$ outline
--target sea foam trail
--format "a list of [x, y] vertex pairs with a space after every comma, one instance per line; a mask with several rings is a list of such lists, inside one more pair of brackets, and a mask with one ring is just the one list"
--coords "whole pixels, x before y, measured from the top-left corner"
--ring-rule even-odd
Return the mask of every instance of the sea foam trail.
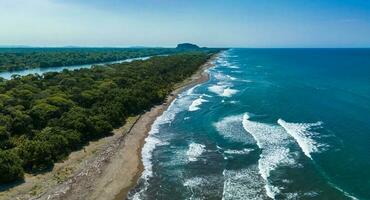
[[228, 116], [213, 124], [219, 134], [221, 134], [224, 138], [234, 142], [240, 142], [248, 144], [253, 143], [254, 143], [254, 139], [249, 135], [246, 135], [242, 125], [243, 115], [235, 115], [231, 116]]
[[229, 75], [225, 75], [219, 72], [215, 74], [214, 77], [219, 80], [222, 81], [231, 81], [236, 80], [236, 78]]
[[312, 159], [311, 154], [311, 153], [316, 152], [318, 151], [318, 147], [319, 145], [312, 137], [318, 134], [310, 131], [311, 128], [319, 126], [323, 123], [322, 122], [312, 123], [289, 123], [281, 119], [280, 119], [276, 122], [285, 129], [287, 133], [293, 137], [303, 152], [308, 158]]
[[157, 146], [167, 144], [156, 135], [160, 132], [159, 131], [160, 126], [166, 124], [171, 123], [179, 112], [186, 110], [191, 101], [189, 95], [192, 95], [193, 91], [197, 86], [195, 86], [189, 90], [191, 91], [187, 91], [179, 94], [177, 98], [170, 104], [167, 110], [163, 112], [161, 116], [157, 117], [153, 123], [146, 139], [145, 138], [145, 143], [143, 147], [141, 152], [143, 165], [144, 165], [144, 170], [139, 180], [138, 185], [140, 185], [139, 191], [135, 192], [133, 195], [129, 194], [128, 199], [138, 200], [142, 198], [149, 185], [148, 180], [153, 176], [152, 165], [152, 158], [153, 152]]
[[[314, 137], [318, 135], [317, 133], [312, 131], [311, 129], [320, 127], [323, 123], [322, 122], [310, 123], [293, 123], [287, 122], [281, 119], [280, 119], [276, 122], [285, 129], [287, 133], [293, 137], [303, 152], [308, 158], [312, 159], [312, 158], [311, 154], [319, 151], [319, 149], [322, 145], [315, 141], [313, 138]], [[344, 194], [346, 196], [352, 199], [357, 200], [357, 198], [353, 196], [338, 186], [334, 184], [329, 180], [328, 183], [334, 188], [338, 190]], [[324, 176], [328, 178], [324, 171]]]
[[222, 200], [255, 200], [266, 199], [266, 195], [264, 195], [263, 186], [263, 181], [259, 175], [258, 172], [257, 166], [251, 166], [245, 169], [233, 170], [224, 170], [223, 173], [224, 178], [223, 195]]
[[213, 85], [208, 88], [208, 90], [220, 96], [225, 97], [230, 97], [237, 93], [238, 91], [238, 90], [230, 88], [230, 86], [229, 86], [225, 84], [226, 85]]
[[262, 151], [258, 164], [259, 172], [261, 176], [265, 181], [265, 185], [266, 193], [270, 198], [274, 199], [276, 195], [280, 192], [279, 188], [270, 184], [268, 179], [271, 172], [280, 166], [291, 166], [295, 164], [295, 160], [290, 156], [290, 151], [288, 147], [289, 141], [288, 137], [283, 128], [273, 125], [251, 121], [249, 115], [245, 114], [243, 117], [243, 126], [246, 131], [251, 134], [256, 141], [258, 146]]
[[191, 143], [189, 146], [189, 148], [187, 152], [186, 153], [187, 157], [188, 155], [188, 159], [190, 162], [197, 161], [198, 157], [202, 155], [202, 154], [205, 150], [205, 145], [200, 144], [196, 143]]
[[208, 100], [203, 99], [203, 95], [200, 96], [200, 97], [193, 101], [191, 105], [189, 106], [188, 110], [192, 112], [193, 111], [199, 110], [200, 109], [199, 106], [203, 104], [201, 103], [208, 102]]
[[175, 117], [174, 106], [177, 100], [176, 98], [170, 105], [168, 109], [164, 111], [162, 115], [158, 117], [157, 118], [152, 125], [147, 138], [145, 139], [145, 143], [142, 149], [141, 156], [142, 154], [142, 161], [144, 166], [144, 170], [139, 180], [139, 183], [142, 183], [142, 186], [139, 191], [138, 191], [132, 196], [129, 195], [128, 199], [139, 200], [140, 200], [149, 185], [148, 180], [153, 176], [152, 165], [151, 158], [152, 160], [152, 154], [156, 147], [164, 143], [155, 135], [159, 132], [159, 127], [163, 124], [170, 123], [174, 118]]

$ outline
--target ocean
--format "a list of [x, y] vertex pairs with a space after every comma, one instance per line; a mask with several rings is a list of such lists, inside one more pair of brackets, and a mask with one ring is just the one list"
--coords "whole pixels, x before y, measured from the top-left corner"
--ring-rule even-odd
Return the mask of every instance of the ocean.
[[208, 69], [210, 80], [184, 91], [154, 123], [142, 151], [142, 157], [145, 169], [137, 185], [129, 194], [128, 199], [292, 199], [370, 199], [370, 49], [231, 49], [221, 53], [214, 63], [215, 67]]

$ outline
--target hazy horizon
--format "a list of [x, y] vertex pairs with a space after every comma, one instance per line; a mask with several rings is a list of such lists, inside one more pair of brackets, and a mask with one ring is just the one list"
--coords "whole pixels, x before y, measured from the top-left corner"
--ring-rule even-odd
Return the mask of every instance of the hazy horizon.
[[101, 1], [95, 0], [90, 1], [74, 0], [36, 0], [32, 1], [20, 0], [0, 0], [0, 25], [3, 29], [0, 33], [0, 46], [13, 46], [60, 47], [68, 46], [89, 47], [130, 47], [135, 46], [158, 47], [173, 47], [182, 42], [189, 42], [208, 47], [288, 48], [321, 48], [370, 47], [370, 2], [361, 0], [325, 1], [310, 0], [294, 1], [270, 1], [264, 0], [256, 2], [250, 0], [244, 1], [238, 0], [231, 2], [224, 0], [185, 1], [151, 0], [126, 1], [114, 0]]

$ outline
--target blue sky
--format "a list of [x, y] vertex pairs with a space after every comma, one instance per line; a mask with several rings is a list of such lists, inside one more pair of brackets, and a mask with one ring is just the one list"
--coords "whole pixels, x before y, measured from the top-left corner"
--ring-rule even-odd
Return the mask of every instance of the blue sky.
[[370, 1], [364, 0], [220, 0], [99, 0], [0, 0], [0, 45], [64, 46], [68, 45], [87, 46], [173, 46], [180, 42], [193, 42], [202, 46], [219, 47], [370, 47]]

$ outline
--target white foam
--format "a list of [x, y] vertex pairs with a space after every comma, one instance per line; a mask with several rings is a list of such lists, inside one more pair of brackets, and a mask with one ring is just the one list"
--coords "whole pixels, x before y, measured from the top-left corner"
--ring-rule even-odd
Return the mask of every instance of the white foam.
[[205, 145], [200, 144], [196, 143], [191, 143], [189, 146], [189, 148], [187, 152], [186, 153], [187, 157], [188, 155], [188, 159], [190, 162], [197, 161], [198, 157], [202, 155], [202, 154], [205, 150]]
[[276, 122], [280, 125], [286, 130], [286, 132], [294, 138], [303, 152], [308, 158], [312, 159], [311, 154], [311, 153], [316, 152], [318, 151], [318, 147], [319, 145], [312, 137], [318, 133], [312, 132], [311, 133], [310, 129], [315, 126], [319, 126], [323, 123], [319, 122], [315, 123], [289, 123], [281, 119], [280, 119]]
[[143, 165], [144, 165], [144, 170], [138, 182], [143, 182], [143, 187], [131, 197], [128, 199], [140, 199], [146, 190], [149, 185], [148, 180], [153, 176], [152, 167], [152, 154], [156, 147], [162, 145], [166, 144], [166, 142], [160, 140], [157, 136], [160, 126], [166, 124], [171, 123], [179, 112], [186, 110], [191, 101], [189, 96], [192, 92], [186, 91], [180, 94], [179, 94], [177, 98], [172, 102], [166, 111], [164, 111], [162, 115], [156, 118], [152, 125], [147, 138], [145, 139], [145, 143], [143, 147], [141, 152]]
[[229, 58], [234, 56], [227, 55], [229, 54], [227, 53], [223, 53], [225, 54], [221, 54], [221, 56], [217, 59], [216, 63], [217, 63], [222, 66], [225, 67], [231, 68], [234, 69], [238, 69], [239, 67], [234, 65], [227, 60]]
[[224, 81], [231, 81], [236, 80], [236, 78], [229, 75], [225, 75], [219, 72], [215, 74], [214, 77], [219, 80]]
[[190, 193], [183, 193], [182, 198], [171, 198], [174, 199], [179, 199], [196, 200], [200, 200], [209, 198], [212, 199], [219, 196], [220, 194], [217, 186], [221, 186], [223, 182], [223, 177], [218, 174], [213, 174], [211, 175], [201, 176], [197, 176], [189, 178], [183, 178], [184, 181], [183, 184]]
[[145, 169], [141, 177], [145, 180], [152, 176], [152, 164], [151, 160], [152, 156], [152, 153], [156, 147], [157, 146], [163, 142], [160, 139], [156, 137], [156, 133], [160, 132], [159, 131], [159, 126], [166, 123], [169, 123], [174, 117], [173, 113], [171, 113], [171, 108], [174, 104], [175, 100], [170, 106], [167, 111], [166, 111], [160, 116], [156, 119], [152, 125], [151, 129], [148, 136], [145, 140], [145, 143], [142, 149], [142, 159]]
[[225, 84], [226, 85], [213, 85], [209, 87], [208, 86], [208, 90], [220, 96], [225, 97], [230, 97], [237, 93], [239, 91], [235, 89], [231, 89], [230, 86], [229, 86]]
[[252, 151], [254, 150], [252, 149], [245, 148], [241, 150], [225, 150], [224, 153], [229, 154], [248, 154]]
[[291, 166], [295, 164], [295, 161], [290, 154], [289, 148], [287, 147], [289, 143], [289, 136], [285, 133], [284, 129], [278, 126], [262, 123], [256, 122], [249, 120], [250, 116], [246, 113], [243, 117], [243, 126], [246, 131], [251, 134], [257, 143], [258, 147], [262, 150], [258, 164], [259, 172], [261, 176], [265, 181], [265, 185], [266, 193], [269, 197], [274, 199], [276, 194], [280, 191], [278, 187], [271, 185], [268, 179], [271, 173], [275, 169], [280, 166]]
[[213, 85], [209, 87], [208, 90], [220, 96], [222, 95], [225, 88], [225, 86], [219, 85]]
[[268, 198], [264, 195], [263, 186], [264, 182], [258, 174], [258, 170], [256, 166], [252, 166], [246, 169], [234, 170], [223, 170], [224, 179], [223, 196], [222, 200], [243, 200], [247, 199], [254, 200], [264, 199]]
[[204, 184], [205, 180], [203, 178], [199, 177], [195, 177], [193, 178], [187, 179], [184, 183], [183, 185], [187, 187], [193, 188], [191, 187], [199, 186], [203, 184]]
[[233, 116], [228, 116], [213, 124], [217, 131], [219, 133], [225, 138], [235, 142], [252, 143], [254, 142], [253, 138], [249, 135], [246, 135], [241, 124], [242, 123], [243, 115], [235, 115]]
[[193, 111], [199, 110], [200, 109], [199, 106], [203, 104], [201, 103], [208, 102], [208, 101], [202, 98], [203, 96], [201, 95], [200, 97], [193, 101], [191, 105], [189, 106], [188, 110], [192, 112]]
[[329, 181], [328, 184], [329, 182], [329, 186], [330, 185], [341, 192], [346, 196], [351, 199], [356, 200], [358, 200], [358, 198], [352, 195], [346, 191], [340, 188], [340, 187], [333, 183]]
[[227, 97], [231, 97], [232, 96], [238, 92], [238, 90], [234, 89], [229, 88], [231, 87], [226, 87], [228, 88], [225, 88], [221, 96]]
[[195, 89], [201, 85], [199, 84], [196, 85], [187, 90], [186, 93], [188, 95], [192, 95], [193, 94]]

